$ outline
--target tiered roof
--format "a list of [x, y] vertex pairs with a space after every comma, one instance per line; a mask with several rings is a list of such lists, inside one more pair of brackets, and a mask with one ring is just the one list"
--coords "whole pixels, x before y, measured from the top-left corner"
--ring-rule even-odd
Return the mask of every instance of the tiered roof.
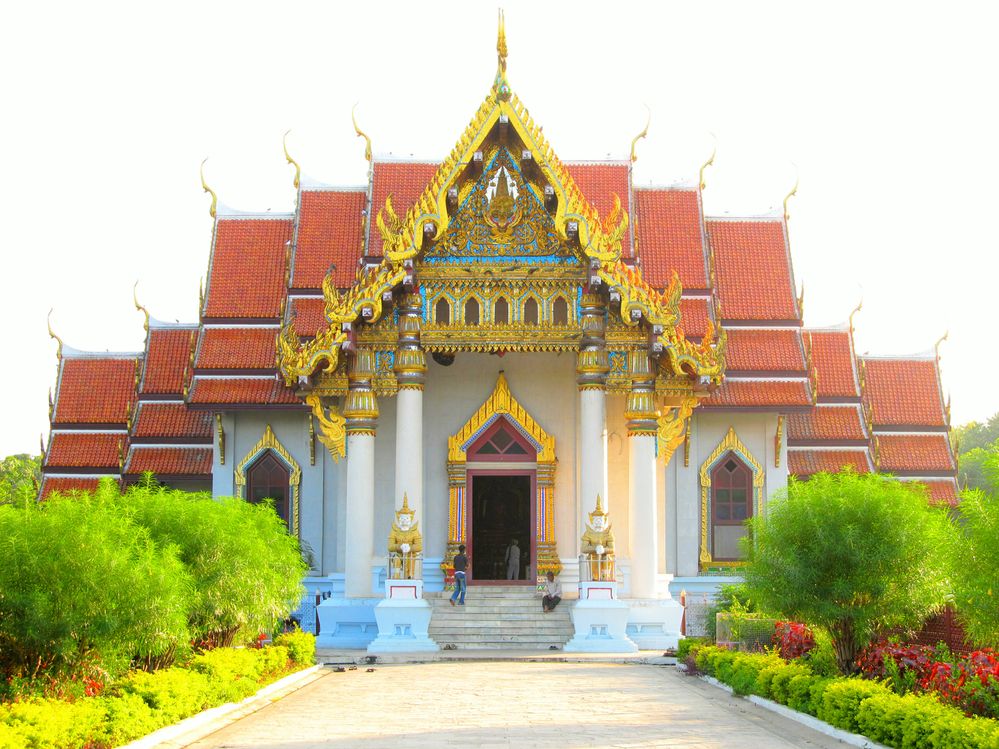
[[[632, 161], [560, 162], [505, 80], [505, 51], [495, 85], [450, 156], [440, 162], [373, 158], [366, 186], [334, 187], [297, 179], [297, 209], [291, 214], [242, 214], [220, 209], [215, 219], [207, 286], [197, 325], [150, 324], [143, 354], [91, 355], [66, 350], [61, 358], [43, 492], [89, 484], [103, 475], [129, 480], [147, 470], [172, 478], [208, 476], [211, 470], [212, 414], [235, 409], [305, 408], [280, 358], [316, 338], [318, 350], [304, 360], [313, 370], [346, 339], [340, 325], [357, 319], [361, 290], [376, 299], [399, 283], [404, 262], [418, 252], [426, 229], [449, 219], [445, 192], [487, 130], [502, 118], [517, 131], [545, 176], [560, 187], [557, 230], [577, 221], [583, 258], [607, 287], [628, 300], [630, 312], [669, 329], [659, 341], [668, 347], [680, 347], [689, 362], [713, 364], [710, 379], [722, 382], [699, 405], [714, 412], [763, 411], [787, 415], [790, 472], [803, 476], [848, 465], [859, 471], [885, 470], [904, 478], [926, 480], [935, 498], [952, 501], [957, 493], [935, 358], [856, 359], [850, 329], [805, 330], [794, 278], [785, 217], [713, 218], [704, 215], [701, 185], [632, 189]], [[374, 220], [390, 196], [398, 217], [389, 248]], [[343, 292], [344, 316], [329, 305], [336, 291]], [[727, 333], [727, 346], [713, 347], [717, 330]], [[725, 377], [720, 378], [720, 356], [725, 356]]]

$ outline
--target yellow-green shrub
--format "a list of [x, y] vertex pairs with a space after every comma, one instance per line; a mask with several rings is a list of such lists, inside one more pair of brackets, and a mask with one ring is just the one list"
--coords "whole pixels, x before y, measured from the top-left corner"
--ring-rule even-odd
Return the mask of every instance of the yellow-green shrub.
[[999, 725], [996, 721], [983, 718], [968, 718], [958, 709], [940, 704], [934, 696], [928, 694], [899, 696], [892, 693], [870, 697], [861, 703], [857, 715], [859, 730], [873, 740], [897, 747], [925, 747], [929, 749], [999, 749]]
[[[315, 636], [310, 633], [299, 630], [279, 635], [274, 640], [275, 646], [283, 646], [287, 648], [291, 659], [295, 664], [303, 667], [315, 665]], [[684, 640], [680, 642], [681, 646], [689, 640]], [[678, 660], [680, 648], [678, 646]]]
[[858, 732], [857, 715], [861, 702], [871, 697], [892, 694], [888, 688], [879, 683], [856, 678], [838, 679], [826, 688], [822, 696], [822, 703], [819, 707], [817, 717], [834, 726], [852, 732]]
[[782, 704], [787, 704], [788, 698], [788, 688], [791, 681], [795, 678], [801, 676], [811, 676], [812, 672], [805, 665], [796, 662], [786, 663], [773, 675], [770, 684], [770, 691], [769, 698]]

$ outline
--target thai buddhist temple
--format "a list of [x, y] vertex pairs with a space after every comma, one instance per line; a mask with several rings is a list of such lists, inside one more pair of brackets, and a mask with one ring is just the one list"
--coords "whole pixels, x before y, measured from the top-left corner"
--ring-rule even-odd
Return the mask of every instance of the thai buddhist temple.
[[[510, 86], [502, 20], [495, 78], [467, 127], [454, 122], [455, 148], [435, 163], [378, 157], [365, 134], [368, 183], [344, 189], [311, 181], [286, 151], [297, 194], [294, 212], [257, 214], [228, 210], [211, 194], [212, 250], [196, 323], [159, 322], [136, 301], [146, 333], [144, 350], [117, 354], [80, 352], [58, 341], [58, 374], [52, 396], [42, 495], [94, 488], [103, 477], [128, 485], [151, 471], [164, 485], [259, 501], [270, 498], [312, 565], [298, 619], [336, 642], [362, 648], [381, 634], [375, 614], [393, 576], [388, 538], [418, 529], [421, 572], [403, 563], [401, 578], [421, 578], [416, 597], [434, 598], [452, 582], [450, 566], [460, 544], [468, 547], [469, 604], [480, 594], [535, 589], [548, 571], [556, 573], [566, 592], [565, 615], [587, 595], [624, 611], [588, 620], [586, 636], [615, 638], [616, 615], [629, 641], [654, 648], [678, 632], [670, 616], [649, 614], [659, 603], [706, 595], [738, 573], [745, 519], [762, 513], [793, 475], [803, 480], [820, 471], [882, 472], [926, 485], [931, 501], [956, 503], [958, 486], [936, 353], [909, 357], [857, 356], [850, 306], [839, 328], [806, 329], [791, 260], [786, 215], [714, 218], [703, 213], [702, 182], [645, 188], [631, 182], [638, 138], [624, 161], [563, 162]], [[510, 540], [518, 540], [521, 557], [516, 577], [508, 581]], [[316, 616], [335, 602], [339, 615]]]

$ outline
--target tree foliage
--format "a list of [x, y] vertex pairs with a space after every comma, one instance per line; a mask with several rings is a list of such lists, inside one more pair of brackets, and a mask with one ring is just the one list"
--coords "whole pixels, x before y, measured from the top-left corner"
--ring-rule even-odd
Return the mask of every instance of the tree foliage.
[[121, 516], [113, 483], [108, 491], [70, 498], [55, 497], [44, 503], [0, 506], [0, 666], [10, 674], [29, 675], [43, 671], [49, 674], [74, 672], [86, 663], [99, 660], [107, 670], [123, 670], [135, 656], [160, 656], [189, 639], [186, 614], [192, 583], [172, 544], [156, 544], [148, 533]]
[[21, 503], [35, 499], [39, 492], [41, 476], [41, 457], [24, 454], [19, 454], [5, 457], [0, 465], [0, 504]]
[[990, 456], [999, 455], [999, 412], [983, 423], [973, 422], [952, 428], [951, 437], [958, 455], [959, 465], [958, 479], [960, 484], [969, 488], [990, 491], [990, 487], [995, 486], [999, 477], [987, 475], [985, 465]]
[[786, 494], [770, 503], [766, 515], [751, 520], [752, 533], [746, 544], [749, 561], [745, 576], [750, 595], [764, 610], [828, 630], [832, 637], [839, 667], [846, 674], [854, 673], [856, 655], [877, 633], [888, 629], [915, 627], [944, 602], [950, 590], [947, 555], [955, 530], [944, 509], [931, 507], [923, 487], [881, 476], [845, 472], [837, 474], [819, 474], [806, 481], [791, 480]]
[[189, 613], [189, 624], [194, 638], [210, 646], [229, 645], [241, 633], [248, 638], [270, 629], [298, 605], [304, 592], [301, 580], [307, 570], [297, 543], [272, 507], [266, 504], [252, 504], [236, 498], [212, 499], [208, 493], [191, 494], [145, 483], [131, 487], [122, 500], [122, 509], [156, 541], [178, 546], [181, 559], [194, 580], [195, 590]]
[[954, 585], [957, 610], [971, 639], [978, 644], [999, 647], [999, 450], [985, 458], [983, 468], [991, 493], [978, 490], [969, 490], [964, 493], [959, 508], [962, 531], [958, 537], [955, 558]]

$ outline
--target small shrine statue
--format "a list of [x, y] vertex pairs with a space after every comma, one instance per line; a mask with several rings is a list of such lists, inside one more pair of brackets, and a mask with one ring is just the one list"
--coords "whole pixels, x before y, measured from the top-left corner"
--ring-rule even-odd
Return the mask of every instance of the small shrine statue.
[[418, 528], [418, 523], [415, 519], [415, 513], [409, 508], [407, 496], [404, 492], [404, 498], [402, 508], [396, 512], [396, 517], [388, 541], [388, 550], [390, 554], [398, 554], [399, 556], [391, 559], [393, 577], [404, 579], [413, 579], [415, 571], [417, 554], [422, 553], [422, 536]]
[[612, 581], [616, 579], [614, 567], [614, 537], [607, 513], [603, 511], [601, 497], [597, 495], [596, 509], [589, 514], [590, 522], [581, 538], [582, 545], [581, 550], [586, 556], [590, 564], [590, 579], [594, 581]]

